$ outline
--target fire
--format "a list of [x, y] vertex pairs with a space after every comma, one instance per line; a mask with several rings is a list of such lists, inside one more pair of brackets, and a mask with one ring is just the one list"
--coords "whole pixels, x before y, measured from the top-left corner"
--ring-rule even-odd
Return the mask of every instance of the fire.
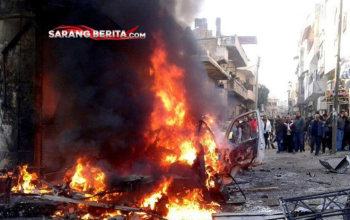
[[216, 212], [216, 210], [219, 205], [215, 203], [211, 203], [208, 208], [200, 204], [203, 202], [203, 195], [200, 189], [195, 189], [192, 191], [186, 191], [186, 196], [181, 199], [175, 198], [169, 198], [169, 212], [166, 219], [177, 220], [191, 219], [206, 220], [211, 220], [212, 218], [211, 214]]
[[[155, 97], [154, 108], [150, 118], [150, 127], [145, 129], [144, 138], [148, 140], [150, 145], [155, 143], [157, 147], [163, 149], [159, 162], [162, 167], [167, 167], [174, 163], [179, 163], [192, 165], [196, 159], [200, 149], [198, 142], [204, 147], [204, 156], [207, 179], [206, 186], [209, 189], [215, 187], [214, 175], [218, 174], [220, 167], [218, 152], [218, 147], [209, 128], [204, 129], [197, 135], [195, 122], [196, 118], [190, 114], [186, 97], [185, 78], [185, 70], [169, 62], [166, 51], [164, 42], [158, 39], [157, 45], [151, 58], [150, 76], [153, 77], [154, 82], [151, 87]], [[219, 205], [214, 203], [209, 204], [205, 204], [203, 197], [202, 191], [198, 189], [189, 190], [177, 195], [173, 195], [168, 191], [173, 181], [173, 177], [169, 178], [163, 178], [158, 187], [140, 200], [138, 205], [144, 209], [143, 215], [147, 215], [145, 210], [151, 210], [157, 212], [157, 202], [162, 201], [167, 202], [168, 214], [164, 214], [166, 218], [171, 220], [198, 219], [203, 220], [212, 219], [211, 214], [217, 211]], [[99, 168], [94, 166], [91, 161], [84, 158], [79, 158], [75, 169], [66, 173], [65, 182], [70, 182], [69, 186], [73, 190], [85, 195], [85, 200], [100, 202], [111, 201], [122, 194], [117, 193], [100, 196], [95, 195], [107, 189], [105, 173]], [[19, 182], [18, 186], [11, 189], [16, 192], [23, 189], [27, 193], [32, 192], [36, 187], [30, 182], [37, 179], [36, 174], [30, 174], [26, 172], [27, 166], [19, 169], [24, 182]], [[87, 207], [79, 203], [78, 207], [85, 212], [79, 213], [82, 219], [95, 219], [93, 215], [87, 212]], [[107, 219], [116, 215], [121, 215], [120, 211], [100, 213], [100, 217]], [[215, 124], [215, 118], [207, 114], [206, 119], [210, 125]], [[64, 216], [63, 211], [57, 211], [54, 216]], [[167, 200], [160, 200], [166, 196]]]
[[165, 159], [165, 163], [167, 163], [171, 164], [177, 161], [177, 156], [173, 155], [167, 155]]
[[157, 45], [151, 58], [152, 68], [150, 68], [150, 75], [154, 77], [154, 83], [151, 89], [155, 94], [155, 98], [154, 109], [151, 115], [151, 131], [160, 130], [156, 137], [147, 135], [144, 136], [152, 142], [157, 139], [157, 146], [165, 148], [174, 152], [175, 155], [165, 155], [161, 160], [161, 165], [167, 166], [178, 161], [182, 163], [186, 163], [192, 165], [197, 153], [197, 150], [195, 146], [195, 138], [190, 134], [194, 134], [195, 128], [193, 124], [186, 122], [192, 120], [184, 120], [189, 117], [188, 113], [186, 95], [186, 89], [184, 85], [184, 77], [185, 71], [181, 68], [173, 64], [169, 64], [165, 47], [165, 43], [157, 37]]
[[[175, 126], [180, 127], [184, 125], [184, 120], [186, 113], [186, 102], [185, 95], [186, 93], [184, 88], [181, 84], [183, 85], [184, 75], [184, 70], [174, 65], [169, 65], [166, 52], [164, 48], [165, 46], [163, 41], [159, 41], [159, 46], [155, 49], [154, 53], [151, 58], [152, 67], [150, 70], [150, 75], [154, 77], [154, 84], [152, 89], [156, 93], [157, 101], [155, 111], [151, 114], [152, 120], [152, 129], [155, 130], [162, 126], [164, 121], [167, 126]], [[159, 115], [163, 115], [163, 120], [159, 120]]]
[[210, 115], [211, 114], [206, 114], [205, 117], [207, 124], [208, 122], [210, 126], [211, 125], [215, 124], [216, 119], [214, 119], [216, 118]]
[[[218, 147], [209, 131], [205, 131], [200, 137], [196, 137], [196, 125], [192, 123], [197, 120], [188, 113], [184, 77], [185, 71], [179, 67], [168, 62], [168, 60], [164, 42], [157, 37], [157, 45], [151, 58], [152, 67], [149, 74], [154, 77], [154, 83], [151, 89], [154, 91], [156, 100], [154, 109], [151, 116], [151, 130], [157, 130], [156, 137], [145, 135], [152, 143], [156, 141], [158, 147], [164, 147], [172, 152], [168, 154], [164, 154], [161, 160], [161, 165], [166, 167], [173, 163], [178, 162], [193, 165], [199, 151], [196, 144], [198, 140], [204, 146], [207, 180], [206, 184], [208, 189], [214, 187], [215, 183], [211, 178], [218, 172], [220, 167], [218, 153]], [[200, 203], [203, 197], [200, 190], [189, 191], [184, 198], [169, 198], [169, 219], [211, 219], [211, 213], [215, 211], [211, 208], [201, 207]], [[147, 198], [152, 201], [148, 204], [155, 204], [162, 195], [162, 191], [158, 189], [153, 195]], [[211, 126], [215, 123], [215, 118], [206, 114], [206, 119]]]
[[215, 182], [211, 179], [214, 175], [218, 173], [220, 169], [220, 164], [218, 158], [219, 158], [218, 153], [218, 149], [217, 145], [208, 130], [207, 130], [201, 138], [200, 143], [204, 146], [205, 156], [204, 154], [205, 161], [206, 173], [208, 177], [207, 176], [207, 181], [206, 185], [208, 189], [213, 187], [215, 186]]
[[163, 195], [167, 195], [167, 191], [173, 180], [172, 176], [170, 179], [163, 178], [163, 180], [162, 182], [152, 194], [143, 200], [142, 207], [148, 207], [153, 210], [154, 210], [156, 202], [158, 202], [160, 198], [161, 199]]
[[[74, 175], [71, 178], [70, 188], [77, 191], [78, 192], [89, 192], [95, 194], [103, 191], [107, 188], [104, 182], [105, 178], [105, 175], [103, 171], [99, 168], [94, 167], [87, 161], [82, 158], [77, 159], [77, 164]], [[66, 175], [66, 177], [69, 176], [69, 171]]]
[[66, 216], [65, 215], [63, 211], [57, 211], [53, 214], [55, 215], [52, 215], [53, 218], [62, 217]]
[[33, 193], [33, 192], [36, 187], [32, 182], [33, 181], [38, 179], [38, 177], [36, 173], [33, 173], [31, 174], [27, 172], [28, 165], [24, 165], [22, 168], [20, 165], [19, 170], [19, 175], [18, 182], [17, 186], [14, 186], [11, 191], [17, 193], [17, 192], [21, 192], [23, 190], [24, 193]]
[[82, 219], [91, 219], [91, 215], [88, 213], [89, 214], [85, 214], [85, 215], [80, 218]]
[[179, 157], [179, 161], [185, 162], [189, 164], [190, 165], [192, 165], [194, 160], [196, 159], [197, 150], [194, 146], [194, 143], [190, 141], [183, 141], [179, 147], [179, 148], [181, 152], [181, 156]]

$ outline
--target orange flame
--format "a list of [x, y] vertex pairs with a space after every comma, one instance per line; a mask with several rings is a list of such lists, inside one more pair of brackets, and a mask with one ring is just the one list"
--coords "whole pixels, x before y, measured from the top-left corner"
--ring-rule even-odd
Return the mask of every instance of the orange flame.
[[212, 216], [211, 214], [216, 212], [216, 210], [219, 205], [213, 202], [206, 207], [200, 203], [203, 202], [203, 196], [202, 191], [198, 189], [194, 189], [193, 191], [186, 191], [186, 195], [183, 199], [173, 198], [169, 198], [169, 212], [166, 218], [173, 220], [195, 219], [206, 220], [211, 220]]
[[163, 177], [163, 180], [159, 186], [151, 195], [147, 196], [146, 197], [142, 203], [142, 207], [148, 207], [153, 210], [154, 210], [156, 202], [158, 202], [160, 198], [162, 198], [163, 195], [167, 195], [167, 191], [173, 180], [173, 177], [167, 180], [167, 179]]
[[[165, 148], [167, 153], [163, 153], [160, 159], [160, 164], [165, 167], [177, 162], [192, 165], [197, 156], [198, 152], [197, 145], [198, 141], [204, 146], [204, 155], [207, 178], [206, 185], [208, 189], [216, 185], [212, 178], [220, 170], [220, 164], [218, 158], [218, 147], [209, 131], [203, 132], [199, 138], [195, 135], [196, 127], [194, 123], [195, 119], [189, 112], [187, 104], [185, 82], [185, 70], [169, 62], [165, 47], [165, 43], [161, 40], [157, 40], [157, 45], [151, 58], [150, 76], [154, 78], [154, 83], [151, 88], [155, 96], [154, 108], [150, 118], [151, 121], [149, 130], [158, 132], [148, 132], [144, 134], [145, 138], [149, 140], [150, 144], [156, 143], [158, 148]], [[185, 195], [168, 195], [168, 190], [173, 181], [173, 177], [168, 179], [164, 178], [156, 189], [151, 193], [143, 198], [139, 205], [142, 207], [154, 210], [157, 202], [164, 196], [168, 196], [169, 202], [168, 207], [169, 211], [166, 217], [171, 220], [194, 219], [202, 219], [200, 220], [212, 219], [211, 214], [217, 211], [218, 204], [213, 203], [209, 204], [204, 204], [203, 195], [201, 190], [197, 189], [185, 191]], [[66, 174], [66, 180], [70, 181], [70, 188], [85, 195], [90, 196], [106, 190], [105, 178], [105, 174], [100, 168], [92, 166], [90, 162], [83, 158], [79, 158], [75, 170]], [[25, 177], [27, 167], [23, 167], [23, 180], [30, 182], [38, 177], [30, 175], [31, 179]], [[120, 214], [120, 212], [103, 213], [100, 217], [106, 218]], [[206, 119], [211, 125], [215, 123], [215, 119], [209, 115], [206, 115]], [[95, 217], [88, 213], [80, 217], [83, 219], [91, 219]], [[117, 193], [103, 198], [109, 201], [119, 195]], [[101, 198], [94, 197], [89, 199], [98, 202]], [[57, 212], [56, 216], [62, 216], [63, 212]]]
[[23, 167], [19, 167], [20, 175], [20, 176], [18, 179], [18, 185], [13, 187], [11, 190], [13, 192], [18, 193], [16, 192], [20, 192], [23, 190], [24, 193], [33, 193], [36, 186], [31, 182], [38, 179], [38, 177], [36, 173], [33, 173], [31, 174], [27, 172], [28, 165], [24, 165]]
[[193, 134], [195, 126], [190, 123], [186, 123], [187, 111], [186, 90], [184, 86], [184, 75], [185, 71], [179, 67], [173, 64], [169, 64], [165, 47], [165, 43], [161, 40], [157, 40], [157, 45], [151, 58], [152, 68], [150, 68], [150, 75], [154, 77], [154, 83], [151, 89], [155, 94], [156, 99], [154, 105], [154, 109], [151, 115], [151, 130], [160, 130], [156, 137], [150, 137], [146, 134], [146, 138], [152, 141], [157, 140], [157, 146], [173, 151], [175, 155], [164, 155], [161, 161], [161, 165], [166, 166], [177, 161], [191, 165], [196, 157], [197, 150], [194, 143], [195, 143], [194, 138], [188, 134]]
[[[77, 164], [74, 175], [71, 178], [70, 188], [77, 191], [78, 192], [88, 192], [96, 194], [105, 190], [106, 186], [104, 182], [105, 178], [105, 175], [101, 169], [91, 166], [90, 163], [82, 158], [77, 159]], [[66, 177], [69, 176], [69, 171], [66, 175]]]
[[208, 189], [214, 187], [215, 185], [214, 181], [212, 181], [212, 177], [217, 173], [218, 173], [220, 169], [220, 165], [218, 153], [218, 148], [216, 143], [208, 130], [207, 130], [202, 137], [201, 136], [200, 142], [204, 147], [205, 154], [204, 156], [205, 160], [205, 164], [207, 176], [207, 180], [206, 185]]

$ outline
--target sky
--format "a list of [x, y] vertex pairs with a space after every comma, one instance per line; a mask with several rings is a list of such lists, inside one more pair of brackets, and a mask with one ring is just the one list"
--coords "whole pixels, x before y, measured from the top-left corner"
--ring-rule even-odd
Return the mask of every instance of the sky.
[[[258, 54], [261, 59], [259, 71], [259, 82], [269, 88], [271, 97], [276, 97], [282, 100], [287, 100], [288, 81], [296, 82], [297, 79], [295, 75], [296, 65], [296, 61], [292, 59], [298, 55], [298, 41], [300, 37], [301, 30], [305, 27], [307, 16], [314, 11], [315, 4], [321, 0], [204, 0], [197, 14], [197, 18], [207, 18], [209, 29], [213, 30], [213, 34], [216, 34], [215, 21], [217, 17], [221, 17], [221, 35], [256, 36], [257, 36], [258, 46]], [[255, 59], [251, 57], [247, 54], [249, 59]]]

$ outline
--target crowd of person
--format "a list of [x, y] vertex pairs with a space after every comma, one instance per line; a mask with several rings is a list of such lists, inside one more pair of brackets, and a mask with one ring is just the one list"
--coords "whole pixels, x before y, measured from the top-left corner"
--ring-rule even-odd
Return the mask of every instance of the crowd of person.
[[[332, 112], [329, 115], [325, 114], [321, 115], [317, 113], [314, 117], [310, 117], [306, 119], [297, 111], [292, 117], [288, 115], [282, 118], [278, 115], [273, 119], [268, 119], [264, 115], [262, 119], [264, 137], [265, 139], [266, 149], [275, 148], [274, 143], [277, 142], [277, 153], [290, 152], [290, 153], [305, 152], [305, 142], [311, 147], [311, 153], [315, 153], [316, 156], [321, 153], [325, 153], [327, 147], [330, 151], [332, 148]], [[344, 151], [350, 143], [350, 125], [347, 112], [342, 111], [337, 118], [337, 151]]]

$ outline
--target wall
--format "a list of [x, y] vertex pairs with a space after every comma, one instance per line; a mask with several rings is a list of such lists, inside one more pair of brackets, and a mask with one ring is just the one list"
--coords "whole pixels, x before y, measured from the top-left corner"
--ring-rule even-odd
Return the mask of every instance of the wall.
[[341, 47], [341, 51], [340, 58], [349, 57], [350, 55], [350, 27], [349, 23], [350, 21], [349, 17], [350, 11], [350, 1], [347, 0], [343, 0], [343, 23], [342, 30]]
[[325, 72], [326, 74], [331, 72], [334, 71], [335, 63], [336, 46], [336, 42], [338, 14], [337, 5], [340, 2], [336, 0], [329, 0], [325, 5], [325, 22], [324, 20], [325, 28], [325, 36], [324, 47], [323, 47], [325, 51], [324, 56], [325, 54]]
[[[31, 22], [34, 17], [28, 16], [19, 17], [13, 16], [13, 18], [0, 20], [0, 43], [2, 52], [1, 57], [1, 96], [0, 100], [1, 104], [0, 115], [0, 168], [7, 167], [13, 167], [20, 163], [25, 163], [34, 164], [34, 137], [35, 129], [34, 125], [35, 95], [34, 87], [35, 77], [36, 41], [36, 37], [34, 23]], [[28, 12], [30, 4], [23, 0], [17, 1], [1, 1], [0, 15], [10, 17], [18, 14]]]

